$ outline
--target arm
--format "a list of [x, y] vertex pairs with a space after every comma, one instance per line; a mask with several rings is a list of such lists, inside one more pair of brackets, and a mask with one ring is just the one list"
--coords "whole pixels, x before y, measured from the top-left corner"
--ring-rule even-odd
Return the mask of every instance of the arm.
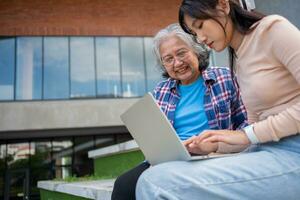
[[233, 96], [231, 102], [231, 115], [233, 127], [234, 131], [236, 129], [240, 129], [248, 125], [247, 120], [247, 114], [246, 109], [242, 101], [242, 100], [239, 87], [235, 76], [233, 76], [232, 81], [232, 86], [233, 84], [232, 91]]
[[247, 110], [247, 112], [248, 124], [253, 124], [255, 122], [259, 121], [258, 116], [258, 115], [253, 112], [249, 110]]
[[[269, 27], [268, 34], [269, 38], [271, 38], [270, 42], [272, 45], [272, 56], [276, 59], [287, 69], [297, 82], [299, 85], [300, 81], [300, 70], [299, 66], [300, 60], [300, 33], [297, 28], [287, 21], [282, 19], [283, 20], [276, 21], [273, 25]], [[261, 143], [271, 141], [277, 141], [281, 138], [293, 135], [300, 132], [300, 102], [297, 102], [286, 109], [282, 111], [277, 114], [269, 116], [267, 119], [254, 123], [254, 132], [258, 139]]]

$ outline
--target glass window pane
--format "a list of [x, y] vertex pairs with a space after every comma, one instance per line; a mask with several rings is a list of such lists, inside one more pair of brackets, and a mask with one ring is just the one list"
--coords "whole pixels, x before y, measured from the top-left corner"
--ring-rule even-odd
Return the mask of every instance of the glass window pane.
[[37, 141], [35, 142], [31, 142], [31, 148], [35, 149], [31, 151], [33, 152], [33, 153], [31, 157], [31, 167], [36, 168], [41, 167], [45, 168], [46, 167], [50, 167], [51, 161], [51, 142], [49, 141]]
[[72, 171], [71, 167], [67, 167], [63, 166], [65, 167], [55, 167], [55, 178], [58, 179], [64, 179], [72, 176]]
[[6, 150], [6, 144], [1, 144], [0, 147], [0, 171], [3, 172], [5, 168], [5, 164]]
[[0, 199], [4, 199], [3, 195], [5, 194], [3, 194], [4, 188], [4, 181], [5, 165], [6, 149], [6, 144], [2, 144], [1, 146], [0, 144]]
[[25, 169], [20, 169], [10, 170], [8, 174], [9, 174], [9, 176], [8, 183], [5, 183], [9, 185], [9, 199], [14, 200], [24, 199], [28, 199], [26, 192], [26, 184], [28, 187], [29, 183], [29, 169], [27, 169], [23, 168]]
[[147, 91], [151, 91], [154, 89], [158, 82], [162, 80], [162, 70], [161, 70], [159, 65], [156, 63], [156, 59], [154, 54], [153, 51], [153, 38], [144, 38], [145, 50], [145, 59], [146, 65], [147, 83]]
[[[53, 157], [53, 161], [55, 164], [55, 178], [64, 178], [70, 176], [71, 172], [71, 168], [73, 151], [72, 146], [73, 148], [73, 143], [71, 139], [63, 139], [59, 140], [54, 140], [52, 143]], [[63, 168], [61, 168], [61, 166], [66, 166]]]
[[44, 39], [44, 99], [64, 99], [69, 98], [69, 69], [68, 46], [68, 38], [64, 37], [48, 37]]
[[53, 178], [51, 174], [51, 170], [48, 168], [32, 168], [31, 172], [30, 173], [30, 194], [31, 198], [29, 199], [40, 199], [39, 192], [39, 188], [37, 188], [37, 185], [38, 181], [43, 180], [51, 180]]
[[124, 37], [122, 38], [121, 39], [121, 57], [122, 69], [123, 93], [123, 97], [136, 97], [144, 95], [145, 91], [145, 74], [143, 54], [143, 39], [141, 38]]
[[42, 89], [41, 91], [42, 85], [42, 37], [18, 37], [17, 40], [17, 63], [16, 98], [22, 100], [41, 99]]
[[29, 158], [30, 154], [33, 154], [34, 148], [31, 148], [29, 143], [16, 143], [14, 144], [8, 144], [7, 147], [7, 154], [8, 168], [10, 169], [14, 169], [27, 168], [29, 163]]
[[71, 98], [90, 97], [94, 97], [96, 92], [95, 89], [95, 74], [94, 51], [94, 39], [90, 37], [71, 37], [70, 45], [71, 59]]
[[13, 100], [14, 98], [14, 75], [15, 61], [15, 39], [13, 38], [6, 38], [4, 39], [0, 39], [0, 100]]
[[119, 46], [119, 39], [111, 37], [96, 37], [96, 45], [97, 53], [96, 51], [97, 63], [97, 95], [103, 97], [120, 97], [121, 95], [120, 69]]
[[94, 148], [94, 141], [92, 136], [87, 136], [83, 137], [75, 137], [74, 142], [74, 162], [73, 160], [74, 166], [74, 173], [77, 177], [84, 176], [90, 174], [92, 174], [93, 170], [93, 159], [89, 158], [88, 157], [88, 151], [93, 150]]

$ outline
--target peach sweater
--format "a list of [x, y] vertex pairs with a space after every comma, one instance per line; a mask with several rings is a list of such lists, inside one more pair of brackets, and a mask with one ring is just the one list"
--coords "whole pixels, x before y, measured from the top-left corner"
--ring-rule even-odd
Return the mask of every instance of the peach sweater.
[[249, 122], [254, 124], [254, 132], [256, 136], [261, 143], [272, 141], [277, 141], [281, 138], [294, 135], [300, 132], [300, 39], [300, 31], [286, 19], [277, 15], [269, 15], [253, 25], [254, 30], [245, 36], [237, 52], [236, 69], [237, 76], [241, 91], [242, 97], [248, 113]]

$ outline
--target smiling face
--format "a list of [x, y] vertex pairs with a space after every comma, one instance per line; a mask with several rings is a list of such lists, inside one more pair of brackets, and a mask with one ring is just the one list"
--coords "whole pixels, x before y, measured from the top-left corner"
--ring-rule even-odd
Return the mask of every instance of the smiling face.
[[199, 67], [199, 62], [197, 56], [185, 42], [177, 36], [171, 35], [163, 40], [159, 48], [160, 56], [161, 54], [161, 59], [165, 69], [170, 77], [180, 81], [180, 83], [184, 85], [193, 83], [198, 78], [200, 74]]

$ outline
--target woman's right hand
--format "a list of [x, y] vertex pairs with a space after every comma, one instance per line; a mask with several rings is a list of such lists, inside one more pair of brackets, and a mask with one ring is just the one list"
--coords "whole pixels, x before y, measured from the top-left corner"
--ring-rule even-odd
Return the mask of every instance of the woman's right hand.
[[187, 140], [186, 139], [183, 143], [189, 152], [195, 154], [206, 155], [210, 153], [216, 152], [218, 148], [218, 143], [216, 142], [205, 142], [199, 143], [197, 139], [198, 136], [193, 136]]

